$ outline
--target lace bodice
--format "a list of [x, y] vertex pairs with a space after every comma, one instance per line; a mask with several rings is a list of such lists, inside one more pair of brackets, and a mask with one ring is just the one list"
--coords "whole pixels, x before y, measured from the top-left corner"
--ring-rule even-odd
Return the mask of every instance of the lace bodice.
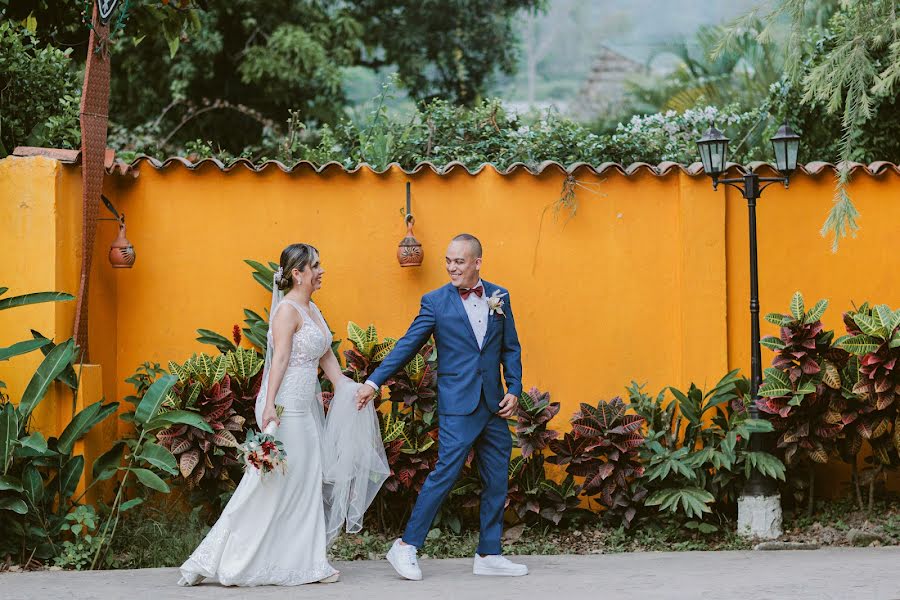
[[317, 370], [319, 361], [326, 351], [330, 349], [332, 337], [318, 308], [310, 302], [312, 316], [298, 304], [288, 299], [284, 299], [282, 303], [287, 304], [296, 309], [302, 315], [303, 323], [299, 330], [294, 333], [292, 341], [292, 348], [289, 360], [289, 367], [299, 367]]

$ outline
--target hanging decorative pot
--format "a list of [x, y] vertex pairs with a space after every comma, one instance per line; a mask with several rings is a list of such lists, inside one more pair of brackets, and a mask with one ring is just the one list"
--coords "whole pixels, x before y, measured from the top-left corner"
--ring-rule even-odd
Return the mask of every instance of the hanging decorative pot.
[[407, 207], [405, 219], [407, 230], [407, 235], [399, 242], [397, 253], [397, 257], [401, 267], [414, 267], [421, 266], [424, 256], [421, 243], [415, 237], [413, 231], [413, 227], [415, 220], [411, 213], [410, 198], [410, 182], [406, 183], [406, 193]]
[[132, 268], [136, 258], [135, 250], [133, 246], [126, 237], [126, 228], [123, 217], [119, 222], [119, 232], [117, 237], [110, 246], [109, 255], [109, 260], [113, 268]]
[[414, 219], [411, 215], [407, 215], [407, 235], [401, 241], [398, 246], [397, 257], [401, 267], [408, 267], [421, 266], [424, 257], [421, 243], [414, 237], [413, 230]]

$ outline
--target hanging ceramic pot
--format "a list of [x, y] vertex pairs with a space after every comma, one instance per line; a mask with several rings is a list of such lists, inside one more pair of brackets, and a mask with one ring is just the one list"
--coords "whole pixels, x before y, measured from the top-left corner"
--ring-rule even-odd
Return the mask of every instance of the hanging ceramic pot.
[[109, 256], [109, 260], [113, 268], [132, 268], [136, 258], [134, 247], [126, 238], [126, 228], [123, 219], [119, 223], [119, 232], [117, 237], [110, 246]]
[[401, 267], [408, 267], [421, 266], [424, 257], [421, 243], [414, 236], [413, 231], [414, 217], [408, 213], [406, 218], [407, 228], [407, 235], [399, 242], [397, 253], [397, 257]]

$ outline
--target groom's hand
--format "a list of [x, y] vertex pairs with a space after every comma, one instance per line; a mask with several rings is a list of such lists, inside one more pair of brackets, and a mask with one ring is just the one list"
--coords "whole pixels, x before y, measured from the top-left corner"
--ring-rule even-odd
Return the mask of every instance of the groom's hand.
[[497, 415], [505, 419], [510, 419], [516, 414], [516, 410], [518, 399], [515, 395], [510, 394], [506, 394], [499, 404], [500, 409]]
[[361, 410], [372, 400], [375, 395], [375, 389], [367, 384], [362, 384], [356, 392], [357, 409]]

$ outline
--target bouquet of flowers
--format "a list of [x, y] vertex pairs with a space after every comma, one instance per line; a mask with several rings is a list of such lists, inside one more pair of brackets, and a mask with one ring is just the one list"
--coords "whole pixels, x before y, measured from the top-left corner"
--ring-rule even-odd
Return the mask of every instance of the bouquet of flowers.
[[240, 457], [246, 469], [255, 468], [262, 476], [279, 469], [283, 474], [286, 468], [287, 456], [282, 443], [274, 438], [274, 423], [270, 423], [265, 432], [252, 431], [248, 433], [244, 444], [239, 447]]

